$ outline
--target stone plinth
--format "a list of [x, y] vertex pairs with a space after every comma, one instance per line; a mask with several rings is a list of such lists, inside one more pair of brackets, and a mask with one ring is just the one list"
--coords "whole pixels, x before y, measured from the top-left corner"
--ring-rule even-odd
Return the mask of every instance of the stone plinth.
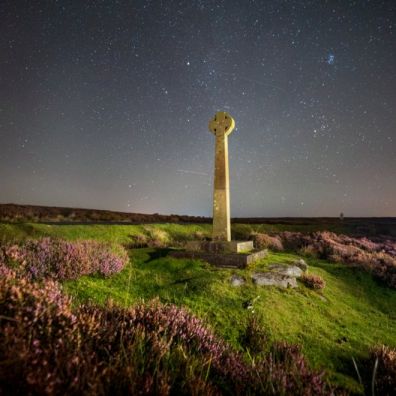
[[249, 252], [253, 250], [253, 241], [190, 241], [186, 243], [185, 250], [195, 252], [199, 251], [201, 252], [216, 253], [244, 253]]
[[180, 258], [199, 259], [207, 262], [218, 267], [231, 268], [244, 268], [256, 261], [266, 257], [268, 252], [265, 248], [265, 250], [255, 251], [248, 253], [218, 253], [203, 251], [177, 251], [170, 254], [173, 257]]

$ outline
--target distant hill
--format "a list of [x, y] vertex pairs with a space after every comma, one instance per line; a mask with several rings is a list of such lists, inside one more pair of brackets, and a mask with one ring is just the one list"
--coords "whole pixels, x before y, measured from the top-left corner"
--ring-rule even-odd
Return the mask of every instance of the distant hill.
[[[65, 223], [79, 223], [98, 224], [102, 223], [123, 224], [162, 223], [211, 223], [212, 219], [208, 217], [180, 215], [174, 214], [169, 215], [133, 213], [91, 209], [55, 207], [9, 204], [0, 204], [0, 222], [12, 222]], [[325, 230], [357, 236], [378, 236], [396, 238], [396, 218], [354, 218], [324, 217], [310, 218], [306, 217], [296, 218], [289, 217], [269, 218], [259, 217], [255, 218], [231, 218], [232, 223], [247, 224], [265, 224], [274, 225], [273, 232], [282, 230], [309, 232], [320, 230]]]
[[132, 213], [103, 210], [76, 208], [54, 207], [27, 205], [5, 204], [0, 204], [0, 221], [7, 222], [54, 222], [61, 223], [65, 222], [80, 223], [132, 223], [136, 224], [143, 223], [160, 223], [164, 222], [175, 223], [179, 222], [196, 223], [207, 223], [212, 220], [204, 217], [177, 215], [162, 215], [157, 213], [151, 214]]

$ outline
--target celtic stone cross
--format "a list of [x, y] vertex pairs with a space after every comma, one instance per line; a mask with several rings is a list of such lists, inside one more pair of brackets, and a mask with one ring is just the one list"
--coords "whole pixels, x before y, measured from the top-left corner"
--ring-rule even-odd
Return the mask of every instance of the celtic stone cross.
[[229, 181], [228, 146], [228, 136], [233, 130], [235, 126], [235, 121], [227, 112], [217, 112], [213, 119], [209, 123], [209, 130], [216, 136], [215, 157], [214, 192], [213, 203], [213, 241], [231, 241], [230, 212]]

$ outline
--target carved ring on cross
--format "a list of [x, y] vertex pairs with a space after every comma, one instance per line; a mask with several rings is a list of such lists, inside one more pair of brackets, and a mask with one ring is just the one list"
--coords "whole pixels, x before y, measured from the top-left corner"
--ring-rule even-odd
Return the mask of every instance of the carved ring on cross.
[[215, 114], [215, 115], [213, 119], [209, 121], [209, 130], [214, 134], [217, 136], [225, 135], [228, 136], [233, 130], [235, 126], [235, 122], [233, 118], [226, 112], [222, 112], [220, 111]]

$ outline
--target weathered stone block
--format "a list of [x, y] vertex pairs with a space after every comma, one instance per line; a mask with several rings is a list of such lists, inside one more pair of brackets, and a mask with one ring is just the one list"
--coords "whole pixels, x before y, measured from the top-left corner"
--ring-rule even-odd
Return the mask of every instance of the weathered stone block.
[[196, 251], [216, 253], [237, 253], [248, 252], [253, 250], [253, 241], [188, 241], [185, 246], [186, 251]]
[[231, 278], [230, 281], [231, 285], [237, 287], [242, 285], [246, 282], [245, 278], [242, 277], [234, 274]]
[[299, 267], [293, 265], [274, 264], [270, 265], [269, 265], [268, 269], [279, 274], [292, 277], [301, 277], [303, 272]]
[[266, 250], [259, 251], [250, 253], [220, 253], [200, 251], [176, 251], [169, 254], [173, 257], [180, 258], [200, 259], [218, 267], [233, 268], [244, 268], [250, 264], [266, 256], [269, 251]]
[[300, 258], [301, 259], [296, 260], [293, 264], [298, 267], [304, 272], [306, 272], [308, 270], [308, 266], [304, 259]]
[[296, 288], [297, 286], [296, 278], [288, 276], [273, 272], [256, 272], [252, 274], [252, 279], [254, 283], [260, 286], [276, 286], [284, 288], [292, 287], [290, 288]]

